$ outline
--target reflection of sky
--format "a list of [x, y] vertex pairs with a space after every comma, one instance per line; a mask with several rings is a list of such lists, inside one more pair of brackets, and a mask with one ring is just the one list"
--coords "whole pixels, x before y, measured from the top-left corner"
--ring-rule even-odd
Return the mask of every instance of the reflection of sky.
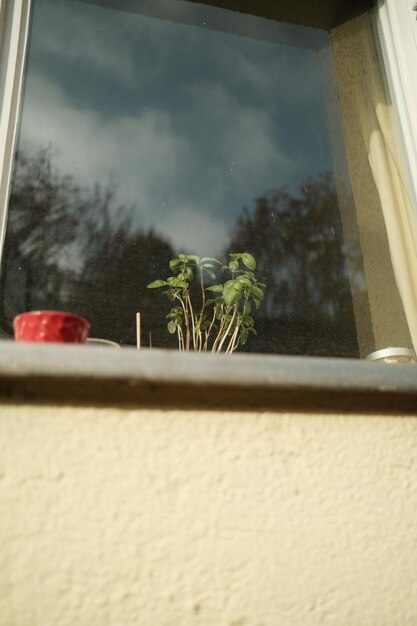
[[52, 144], [60, 152], [56, 162], [62, 173], [72, 173], [82, 184], [117, 182], [119, 201], [136, 206], [135, 225], [145, 228], [152, 226], [176, 245], [201, 254], [218, 254], [243, 206], [252, 207], [254, 198], [283, 186], [294, 192], [305, 178], [331, 168], [318, 57], [315, 51], [230, 34], [67, 0], [36, 0], [20, 144], [22, 148], [32, 154], [42, 145]]

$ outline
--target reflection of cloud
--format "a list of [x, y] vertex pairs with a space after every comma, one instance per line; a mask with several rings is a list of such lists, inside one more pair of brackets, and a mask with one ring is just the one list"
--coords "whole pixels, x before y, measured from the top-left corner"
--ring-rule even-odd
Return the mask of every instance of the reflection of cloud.
[[286, 155], [284, 149], [274, 141], [275, 128], [273, 119], [270, 112], [258, 106], [243, 105], [238, 101], [220, 85], [213, 84], [207, 86], [198, 84], [188, 91], [193, 108], [207, 127], [205, 137], [208, 143], [214, 126], [217, 130], [216, 139], [221, 138], [212, 148], [217, 160], [228, 168], [228, 164], [232, 162], [239, 167], [239, 186], [243, 185], [243, 192], [245, 184], [255, 175], [261, 186], [266, 178], [278, 185], [282, 184], [294, 173], [295, 165]]
[[[114, 27], [111, 38], [107, 30], [102, 28], [99, 21], [88, 19], [91, 10], [87, 7], [76, 10], [65, 10], [63, 15], [62, 2], [39, 2], [35, 8], [34, 27], [39, 31], [40, 35], [36, 42], [37, 52], [51, 58], [63, 60], [91, 67], [97, 71], [110, 73], [115, 80], [127, 82], [133, 77], [133, 60], [130, 49], [126, 44], [123, 20], [118, 20], [117, 12], [112, 16], [114, 21]], [[79, 9], [78, 3], [71, 3]], [[69, 45], [62, 44], [65, 40]]]
[[216, 219], [209, 213], [202, 213], [194, 207], [190, 207], [182, 206], [166, 214], [164, 221], [165, 232], [169, 233], [169, 237], [172, 243], [174, 243], [177, 249], [190, 254], [194, 253], [200, 256], [215, 256], [220, 254], [225, 247], [228, 240], [228, 233], [225, 229], [221, 221]]
[[[209, 134], [214, 124], [223, 138], [212, 146], [200, 145], [185, 130], [181, 135], [168, 112], [147, 110], [136, 116], [120, 116], [109, 120], [101, 118], [99, 113], [90, 109], [78, 109], [73, 107], [60, 88], [46, 78], [32, 74], [28, 82], [31, 104], [25, 113], [22, 128], [22, 145], [33, 154], [41, 146], [50, 143], [60, 151], [56, 161], [63, 172], [70, 173], [82, 184], [90, 185], [95, 182], [106, 185], [110, 177], [115, 180], [119, 189], [119, 199], [126, 204], [134, 204], [140, 209], [136, 224], [146, 227], [154, 225], [159, 231], [166, 232], [171, 213], [177, 215], [182, 206], [193, 206], [195, 215], [211, 216], [226, 225], [232, 215], [237, 213], [244, 203], [256, 196], [258, 190], [282, 184], [295, 166], [271, 143], [270, 119], [262, 111], [243, 109], [229, 100], [221, 90], [203, 96], [208, 108], [213, 107], [214, 117], [205, 131]], [[204, 118], [203, 105], [195, 95], [194, 115]], [[227, 196], [231, 193], [235, 198], [235, 206], [228, 206]], [[172, 233], [173, 243], [184, 245], [184, 240], [176, 240]], [[205, 241], [212, 229], [206, 229]], [[191, 213], [189, 208], [187, 214], [191, 222]], [[229, 219], [225, 208], [230, 209]]]
[[318, 64], [314, 53], [232, 36], [72, 2], [43, 0], [35, 5], [34, 25], [20, 146], [33, 154], [40, 146], [50, 143], [58, 150], [57, 164], [63, 173], [72, 174], [81, 184], [108, 183], [109, 178], [117, 184], [120, 202], [137, 206], [136, 225], [146, 228], [153, 226], [179, 246], [186, 247], [185, 232], [209, 255], [221, 246], [219, 233], [226, 233], [244, 205], [249, 206], [255, 197], [282, 186], [295, 187], [303, 178], [319, 169], [315, 146], [309, 138], [311, 111], [320, 115], [320, 86], [317, 80]]
[[78, 110], [70, 106], [60, 89], [43, 78], [32, 77], [31, 93], [32, 105], [25, 116], [22, 131], [22, 142], [32, 153], [45, 143], [50, 143], [59, 149], [58, 164], [63, 172], [71, 173], [80, 183], [90, 185], [95, 182], [105, 185], [110, 177], [115, 180], [120, 190], [120, 199], [127, 204], [134, 203], [139, 206], [145, 219], [155, 215], [155, 211], [166, 195], [167, 191], [175, 182], [178, 168], [185, 158], [181, 138], [170, 131], [168, 117], [164, 113], [146, 112], [140, 117], [117, 117], [110, 121], [103, 121], [97, 112], [90, 110]]

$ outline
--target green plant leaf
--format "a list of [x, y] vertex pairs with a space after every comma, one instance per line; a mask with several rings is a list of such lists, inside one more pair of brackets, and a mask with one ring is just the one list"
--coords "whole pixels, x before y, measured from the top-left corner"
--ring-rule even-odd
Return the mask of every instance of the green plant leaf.
[[264, 296], [263, 292], [258, 286], [254, 285], [252, 285], [251, 292], [255, 298], [259, 300], [261, 302]]
[[221, 320], [223, 316], [223, 309], [221, 304], [217, 303], [215, 307], [215, 317], [217, 320]]
[[229, 306], [235, 303], [238, 297], [239, 293], [239, 289], [238, 284], [233, 280], [229, 280], [224, 286], [223, 292], [223, 296], [225, 303]]
[[242, 260], [243, 264], [251, 270], [255, 270], [256, 268], [256, 261], [254, 257], [249, 253], [243, 253], [241, 259], [242, 257]]
[[147, 288], [152, 289], [159, 288], [168, 284], [166, 281], [158, 279], [159, 280], [156, 280], [147, 285]]
[[181, 307], [173, 307], [169, 312], [166, 317], [168, 319], [174, 319], [182, 317], [183, 313], [183, 311]]
[[246, 276], [245, 275], [241, 275], [237, 277], [236, 280], [238, 280], [240, 284], [247, 288], [251, 288], [252, 287], [252, 283], [250, 279]]
[[175, 272], [177, 269], [180, 264], [181, 266], [181, 260], [179, 259], [171, 259], [169, 263], [169, 267], [171, 271], [171, 272]]
[[223, 286], [221, 285], [213, 285], [208, 287], [207, 288], [206, 286], [205, 291], [210, 291], [220, 293], [224, 292], [223, 291]]
[[176, 331], [178, 325], [176, 320], [172, 320], [168, 323], [167, 327], [168, 331], [170, 334], [174, 334]]
[[188, 286], [186, 282], [178, 277], [171, 277], [167, 279], [167, 284], [172, 287], [174, 287], [187, 288]]
[[251, 328], [253, 328], [255, 323], [254, 319], [253, 318], [250, 314], [247, 314], [244, 319], [244, 323], [246, 327]]
[[238, 270], [239, 268], [239, 264], [237, 260], [231, 260], [228, 267], [231, 272], [234, 272]]
[[183, 281], [192, 280], [193, 276], [193, 272], [191, 268], [189, 267], [185, 267], [183, 271], [179, 273], [178, 272], [177, 278], [181, 281]]
[[245, 329], [246, 330], [243, 330], [240, 336], [240, 343], [243, 345], [245, 345], [247, 341], [249, 333], [249, 331]]
[[251, 312], [251, 306], [249, 302], [247, 301], [245, 301], [243, 309], [243, 313], [245, 316], [250, 314]]

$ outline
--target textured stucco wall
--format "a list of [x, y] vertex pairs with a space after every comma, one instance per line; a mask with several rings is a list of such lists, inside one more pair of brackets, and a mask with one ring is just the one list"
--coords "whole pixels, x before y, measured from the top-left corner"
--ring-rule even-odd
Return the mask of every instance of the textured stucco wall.
[[0, 626], [198, 626], [324, 626], [415, 626], [417, 621], [417, 418], [216, 412], [12, 406], [0, 407]]

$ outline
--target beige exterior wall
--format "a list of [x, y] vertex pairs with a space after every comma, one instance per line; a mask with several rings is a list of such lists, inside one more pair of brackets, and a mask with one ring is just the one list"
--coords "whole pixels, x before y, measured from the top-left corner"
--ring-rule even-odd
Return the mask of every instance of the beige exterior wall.
[[0, 625], [5, 626], [288, 626], [414, 626], [417, 622], [417, 421], [416, 417], [306, 414], [262, 412], [179, 411], [3, 404], [0, 409]]

